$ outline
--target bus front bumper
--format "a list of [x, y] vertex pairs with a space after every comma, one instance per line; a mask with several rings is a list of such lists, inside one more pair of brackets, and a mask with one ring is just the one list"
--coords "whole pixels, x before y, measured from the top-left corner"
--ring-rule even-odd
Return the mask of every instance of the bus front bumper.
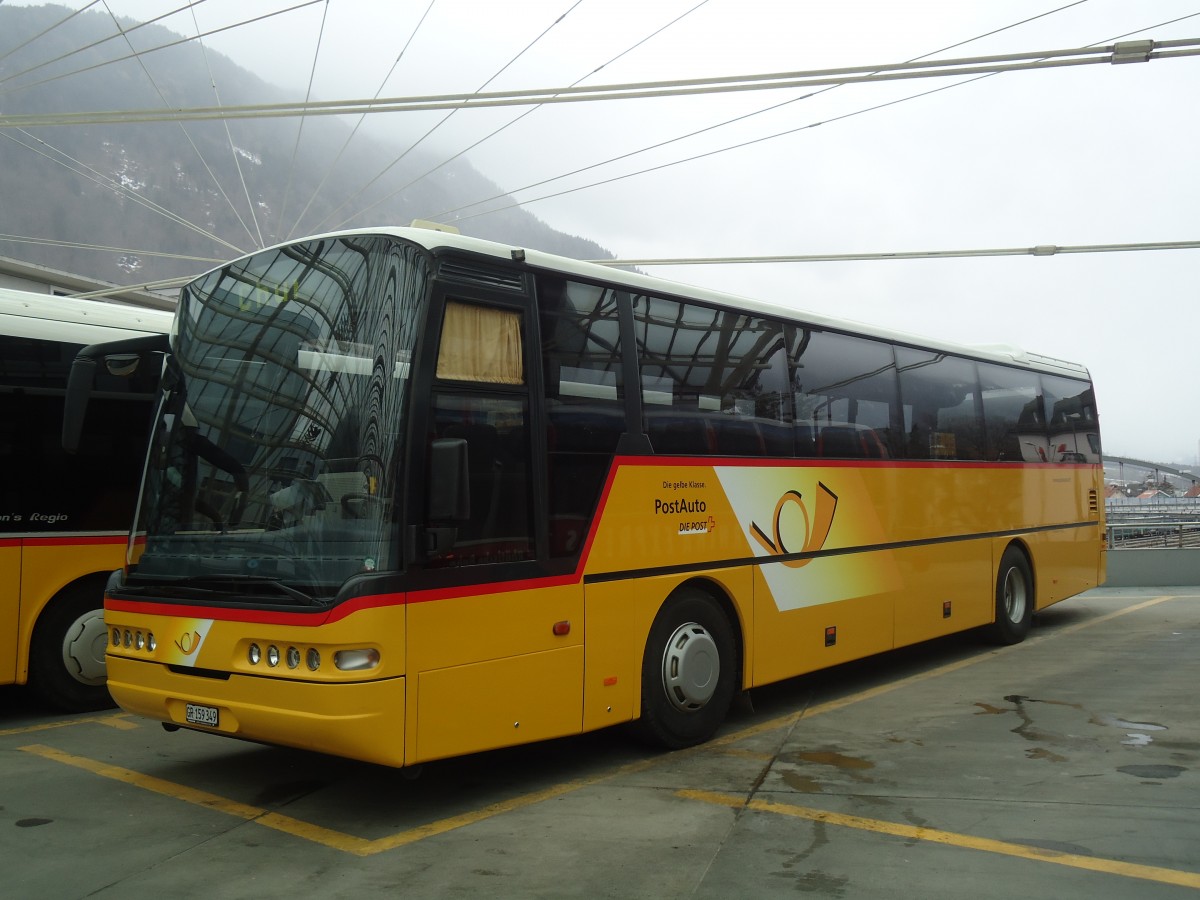
[[[126, 711], [180, 727], [247, 740], [302, 749], [396, 767], [404, 766], [405, 681], [403, 677], [352, 683], [322, 683], [232, 674], [226, 679], [180, 674], [158, 663], [138, 661], [109, 654], [107, 658], [108, 688], [114, 700]], [[197, 724], [196, 718], [215, 717], [216, 725]], [[188, 719], [189, 704], [194, 718]]]

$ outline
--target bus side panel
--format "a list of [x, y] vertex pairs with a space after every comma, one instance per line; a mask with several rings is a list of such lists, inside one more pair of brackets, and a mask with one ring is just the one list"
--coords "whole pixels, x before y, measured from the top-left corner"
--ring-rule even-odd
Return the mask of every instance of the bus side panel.
[[[21, 642], [17, 654], [17, 677], [21, 684], [28, 678], [29, 645], [36, 622], [50, 599], [70, 583], [89, 575], [107, 575], [124, 563], [126, 537], [119, 536], [91, 539], [46, 537], [26, 538], [23, 549], [20, 580], [20, 616], [18, 630]], [[94, 608], [101, 609], [104, 601], [103, 590], [97, 590]]]
[[994, 617], [994, 573], [991, 540], [982, 539], [905, 548], [895, 551], [896, 561], [906, 588], [897, 594], [895, 616], [895, 646], [900, 647], [990, 623]]
[[19, 539], [0, 539], [0, 684], [11, 684], [16, 680], [18, 639], [18, 620], [20, 609], [21, 548]]
[[672, 578], [667, 585], [661, 577], [636, 580], [621, 580], [588, 585], [586, 589], [586, 649], [583, 726], [586, 731], [633, 719], [638, 715], [641, 660], [648, 632], [659, 604], [679, 578]]
[[[754, 649], [752, 686], [760, 686], [890, 649], [892, 645], [894, 596], [891, 591], [822, 602], [821, 582], [814, 577], [810, 590], [803, 595], [792, 594], [781, 602], [793, 607], [781, 610], [767, 579], [767, 569], [781, 568], [783, 564], [770, 564], [755, 568], [754, 587]], [[856, 564], [868, 570], [884, 552], [854, 555]], [[818, 560], [811, 567], [818, 570], [818, 563], [833, 560]]]
[[[406, 724], [406, 738], [413, 751], [408, 763], [580, 732], [582, 723], [584, 616], [581, 583], [531, 590], [496, 590], [494, 586], [481, 586], [465, 596], [418, 599], [407, 606], [408, 639], [409, 711]], [[494, 692], [503, 688], [503, 703], [494, 700]], [[556, 708], [550, 710], [551, 693]]]
[[420, 673], [417, 677], [416, 749], [408, 763], [415, 763], [579, 733], [581, 726], [580, 674], [583, 666], [583, 647], [575, 646]]
[[1036, 608], [1041, 609], [1082, 592], [1098, 586], [1098, 557], [1102, 557], [1101, 541], [1092, 527], [1030, 536], [1027, 540], [1032, 552], [1036, 595]]

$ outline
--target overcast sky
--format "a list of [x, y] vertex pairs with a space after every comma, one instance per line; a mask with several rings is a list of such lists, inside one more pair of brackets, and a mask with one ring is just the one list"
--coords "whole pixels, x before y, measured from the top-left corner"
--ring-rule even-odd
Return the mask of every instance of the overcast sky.
[[[595, 240], [621, 258], [829, 254], [1194, 241], [1200, 239], [1200, 57], [1000, 74], [917, 98], [962, 78], [841, 86], [725, 127], [528, 191], [519, 188], [812, 93], [794, 90], [544, 106], [465, 155], [473, 165], [554, 228]], [[525, 0], [331, 0], [205, 39], [207, 44], [302, 100], [320, 37], [313, 91], [321, 99], [370, 98], [411, 36], [412, 41], [381, 96], [560, 87], [585, 78], [588, 85], [806, 70], [902, 62], [969, 41], [937, 55], [944, 58], [1056, 50], [1137, 38], [1200, 39], [1200, 0], [1008, 0], [1004, 2], [857, 0]], [[985, 258], [654, 267], [654, 275], [968, 344], [1006, 344], [1088, 365], [1095, 380], [1107, 453], [1194, 464], [1200, 445], [1196, 392], [1200, 384], [1200, 249]], [[459, 111], [425, 145], [446, 156], [459, 152], [526, 110]], [[295, 5], [298, 0], [210, 0], [194, 7], [204, 31]], [[371, 128], [423, 133], [445, 114], [401, 113], [371, 117]], [[142, 19], [184, 6], [187, 0], [106, 0], [115, 14]], [[757, 143], [545, 200], [539, 197], [749, 142]], [[194, 35], [191, 11], [161, 23]]]

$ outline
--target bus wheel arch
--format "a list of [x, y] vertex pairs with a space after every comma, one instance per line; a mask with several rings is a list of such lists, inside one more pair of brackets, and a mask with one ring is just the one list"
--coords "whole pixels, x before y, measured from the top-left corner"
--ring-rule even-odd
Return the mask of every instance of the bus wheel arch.
[[708, 741], [722, 724], [740, 684], [741, 636], [737, 618], [724, 592], [705, 581], [691, 581], [677, 587], [661, 605], [648, 633], [642, 662], [641, 683], [641, 716], [635, 726], [644, 739], [670, 749], [679, 749]]
[[1018, 540], [1008, 544], [1001, 556], [996, 574], [994, 619], [987, 631], [988, 638], [994, 643], [1008, 645], [1019, 643], [1024, 640], [1030, 630], [1036, 603], [1036, 585], [1032, 557], [1026, 545]]
[[104, 657], [108, 639], [103, 617], [103, 595], [108, 573], [94, 573], [75, 580], [58, 591], [41, 612], [34, 627], [30, 648], [29, 669], [29, 684], [46, 703], [66, 711], [89, 711], [111, 707], [113, 702], [106, 688]]

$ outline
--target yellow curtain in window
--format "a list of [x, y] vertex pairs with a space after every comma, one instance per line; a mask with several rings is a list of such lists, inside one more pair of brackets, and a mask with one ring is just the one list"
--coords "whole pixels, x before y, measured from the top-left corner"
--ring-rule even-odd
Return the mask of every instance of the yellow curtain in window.
[[438, 378], [501, 384], [520, 384], [524, 383], [520, 324], [521, 318], [518, 312], [451, 301], [447, 303], [438, 357], [437, 374]]

